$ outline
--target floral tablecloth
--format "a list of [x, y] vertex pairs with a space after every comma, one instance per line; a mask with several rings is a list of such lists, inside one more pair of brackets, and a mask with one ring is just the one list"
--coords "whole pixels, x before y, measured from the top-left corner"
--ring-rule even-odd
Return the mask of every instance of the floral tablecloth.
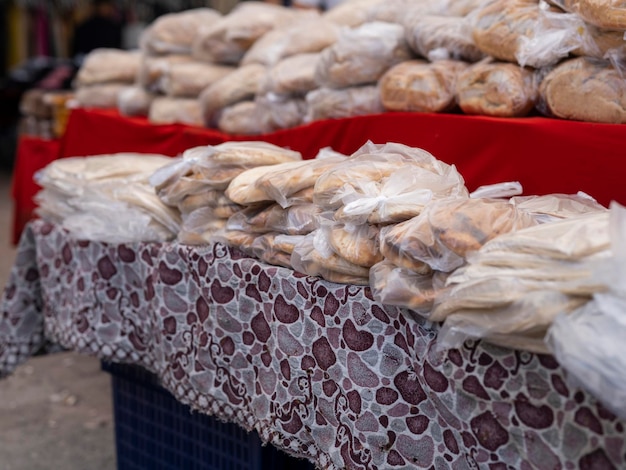
[[541, 356], [499, 348], [479, 342], [467, 343], [462, 349], [439, 352], [435, 327], [406, 310], [375, 303], [368, 288], [336, 284], [261, 263], [219, 244], [205, 247], [143, 243], [117, 245], [76, 240], [61, 228], [42, 221], [33, 221], [26, 227], [0, 309], [0, 373], [7, 374], [47, 340], [79, 352], [95, 355], [103, 360], [138, 364], [155, 373], [177, 399], [197, 410], [257, 431], [262, 439], [296, 456], [306, 457], [324, 469], [442, 468], [587, 469], [622, 468], [626, 467], [626, 425], [602, 407], [592, 396], [568, 386], [563, 371], [551, 356]]

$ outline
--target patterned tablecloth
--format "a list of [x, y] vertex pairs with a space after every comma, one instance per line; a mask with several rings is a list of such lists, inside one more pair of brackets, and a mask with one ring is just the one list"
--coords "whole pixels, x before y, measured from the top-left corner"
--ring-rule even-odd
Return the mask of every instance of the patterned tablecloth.
[[119, 245], [75, 240], [61, 228], [36, 220], [27, 226], [0, 309], [0, 372], [6, 374], [48, 340], [104, 360], [138, 364], [155, 373], [178, 400], [195, 409], [258, 431], [262, 440], [328, 469], [437, 468], [593, 469], [626, 467], [626, 425], [603, 408], [592, 396], [567, 386], [563, 371], [553, 358], [503, 349], [479, 342], [467, 343], [462, 349], [438, 352], [436, 329], [409, 311], [376, 304], [367, 288], [335, 284], [259, 262], [221, 245], [203, 247], [142, 243]]

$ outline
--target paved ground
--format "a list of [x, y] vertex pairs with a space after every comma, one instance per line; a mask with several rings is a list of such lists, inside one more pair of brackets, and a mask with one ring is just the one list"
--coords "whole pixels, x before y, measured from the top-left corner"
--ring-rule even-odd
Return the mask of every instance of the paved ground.
[[[111, 470], [116, 469], [110, 381], [109, 375], [101, 371], [99, 362], [94, 358], [72, 353], [58, 353], [34, 358], [18, 368], [13, 375], [0, 381], [0, 470]], [[12, 205], [9, 197], [10, 185], [10, 175], [0, 172], [0, 287], [4, 289], [15, 255], [15, 250], [10, 243]]]

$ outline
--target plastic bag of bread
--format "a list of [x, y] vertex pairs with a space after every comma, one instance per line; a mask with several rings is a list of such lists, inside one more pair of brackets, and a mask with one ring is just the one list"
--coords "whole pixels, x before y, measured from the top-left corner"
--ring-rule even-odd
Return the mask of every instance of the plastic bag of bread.
[[105, 83], [86, 86], [81, 86], [76, 89], [73, 99], [68, 104], [72, 106], [87, 108], [117, 108], [119, 96], [123, 91], [132, 88], [132, 86], [124, 83]]
[[540, 10], [537, 0], [496, 0], [477, 10], [471, 16], [472, 36], [477, 47], [486, 54], [500, 60], [517, 63], [517, 53], [520, 40], [524, 37], [532, 37], [539, 19]]
[[136, 84], [153, 92], [163, 92], [162, 83], [162, 79], [166, 72], [175, 64], [187, 63], [196, 61], [189, 55], [179, 55], [153, 56], [143, 55], [139, 67], [136, 79]]
[[268, 69], [265, 81], [262, 87], [264, 93], [272, 93], [281, 95], [299, 94], [303, 95], [312, 90], [318, 88], [315, 78], [315, 71], [321, 56], [319, 53], [305, 53], [291, 56], [281, 60]]
[[188, 97], [197, 98], [203, 90], [220, 79], [229, 75], [236, 69], [234, 67], [212, 64], [208, 64], [196, 61], [192, 62], [173, 63], [166, 69], [161, 79], [161, 90], [166, 94], [173, 97]]
[[276, 238], [282, 235], [275, 233], [267, 233], [257, 237], [252, 243], [249, 249], [253, 256], [266, 263], [287, 268], [292, 269], [291, 262], [291, 253], [281, 249], [280, 243], [276, 243]]
[[253, 63], [258, 63], [268, 66], [274, 65], [282, 59], [299, 54], [320, 52], [335, 42], [339, 35], [339, 26], [318, 16], [310, 16], [291, 24], [268, 32], [255, 42], [242, 58], [241, 65]]
[[576, 194], [552, 194], [537, 196], [517, 196], [510, 199], [511, 203], [516, 205], [518, 209], [528, 212], [540, 223], [550, 222], [555, 220], [573, 217], [588, 213], [599, 212], [606, 212], [608, 209], [600, 204], [587, 194], [581, 193]]
[[398, 24], [382, 22], [369, 22], [353, 29], [342, 29], [337, 42], [322, 51], [320, 60], [316, 69], [316, 81], [320, 87], [339, 88], [374, 83], [382, 76], [385, 71], [394, 65], [409, 59], [412, 55], [404, 36], [404, 28]]
[[140, 38], [140, 47], [147, 55], [176, 54], [191, 54], [192, 43], [201, 29], [210, 26], [222, 18], [221, 13], [210, 8], [196, 8], [173, 13], [164, 14], [156, 18], [142, 34]]
[[539, 85], [539, 100], [537, 107], [542, 113], [560, 118], [592, 122], [609, 123], [626, 123], [626, 83], [620, 73], [607, 61], [585, 58], [577, 58], [563, 62], [547, 73]]
[[318, 229], [304, 237], [302, 241], [295, 246], [291, 258], [291, 264], [294, 270], [312, 276], [317, 276], [329, 281], [337, 283], [361, 285], [368, 285], [369, 281], [369, 269], [364, 267], [353, 264], [337, 255], [330, 247], [323, 233]]
[[492, 0], [440, 0], [442, 5], [439, 11], [440, 14], [445, 14], [451, 16], [466, 16], [490, 3]]
[[370, 21], [369, 8], [377, 5], [381, 3], [381, 0], [345, 0], [322, 13], [323, 19], [336, 25], [349, 27], [351, 28], [359, 26], [366, 22]]
[[[280, 206], [285, 208], [297, 203], [303, 202], [303, 192], [314, 187], [315, 183], [321, 174], [331, 169], [336, 165], [344, 161], [347, 157], [327, 147], [320, 150], [314, 159], [302, 161], [301, 165], [295, 165], [290, 168], [279, 170], [271, 171], [263, 175], [257, 180], [256, 184], [268, 197], [277, 202]], [[306, 194], [311, 196], [311, 203], [313, 192], [311, 191]]]
[[380, 181], [361, 179], [355, 174], [354, 179], [341, 190], [337, 192], [334, 199], [343, 201], [343, 206], [336, 211], [334, 220], [355, 223], [387, 224], [401, 222], [412, 218], [420, 214], [431, 201], [447, 197], [465, 197], [467, 193], [463, 179], [454, 166], [447, 167], [441, 175], [418, 166], [408, 164], [394, 171]]
[[210, 209], [213, 215], [218, 218], [227, 219], [241, 210], [243, 207], [234, 203], [227, 198], [222, 191], [209, 189], [200, 192], [184, 196], [176, 205], [180, 211], [183, 217], [201, 208], [206, 208]]
[[269, 132], [269, 129], [262, 127], [260, 112], [258, 108], [258, 103], [254, 101], [242, 101], [226, 107], [219, 112], [216, 116], [217, 122], [215, 127], [226, 134], [251, 136], [258, 135]]
[[445, 281], [448, 275], [437, 271], [419, 274], [408, 269], [396, 266], [386, 259], [370, 267], [370, 285], [373, 297], [378, 302], [388, 305], [393, 305], [410, 309], [428, 318], [434, 304], [434, 300], [440, 295], [445, 288]]
[[470, 23], [466, 17], [426, 15], [421, 13], [413, 14], [404, 20], [406, 38], [409, 45], [415, 53], [430, 60], [450, 59], [463, 60], [474, 62], [484, 58], [485, 54], [475, 46], [472, 36], [472, 31]]
[[345, 260], [355, 265], [367, 268], [369, 268], [383, 259], [380, 249], [379, 240], [379, 227], [367, 224], [356, 225], [352, 224], [336, 223], [332, 221], [325, 220], [322, 216], [320, 230], [325, 237], [332, 251]]
[[155, 96], [144, 88], [139, 86], [131, 86], [133, 87], [126, 88], [119, 92], [118, 97], [117, 107], [120, 113], [125, 116], [147, 116], [149, 112], [150, 106]]
[[196, 126], [203, 126], [203, 121], [200, 106], [197, 99], [189, 98], [159, 97], [152, 101], [149, 109], [148, 120], [153, 124], [171, 124], [178, 123]]
[[385, 110], [380, 99], [380, 94], [377, 85], [367, 85], [363, 86], [351, 87], [342, 89], [320, 88], [307, 93], [305, 98], [307, 106], [304, 122], [310, 122], [327, 119], [337, 119], [362, 115], [378, 114], [384, 112]]
[[238, 4], [225, 16], [200, 31], [193, 43], [192, 54], [197, 60], [215, 63], [230, 64], [238, 64], [244, 55], [256, 41], [270, 30], [286, 25], [306, 16], [316, 15], [316, 13], [293, 9], [278, 5], [257, 1], [247, 1]]
[[611, 30], [626, 31], [626, 6], [622, 0], [549, 0], [549, 3], [553, 4], [569, 12], [575, 13], [581, 17], [584, 21], [605, 29]]
[[319, 207], [313, 204], [305, 204], [295, 205], [288, 208], [283, 208], [277, 204], [270, 204], [269, 206], [261, 205], [249, 206], [241, 210], [230, 217], [227, 226], [228, 230], [238, 230], [261, 234], [271, 232], [281, 233], [289, 235], [305, 235], [311, 232], [317, 228], [317, 217], [320, 212]]
[[[408, 208], [414, 214], [415, 210], [420, 210], [433, 193], [449, 195], [468, 195], [462, 178], [455, 167], [438, 160], [431, 154], [425, 150], [391, 142], [381, 145], [368, 142], [347, 159], [319, 176], [314, 187], [314, 202], [326, 210], [342, 209], [343, 217], [351, 217], [351, 221], [378, 223], [398, 217]], [[428, 194], [421, 194], [422, 204], [415, 202], [404, 205], [400, 204], [403, 192], [419, 192], [426, 188]], [[392, 200], [381, 192], [386, 184], [389, 196], [400, 195], [395, 208]]]
[[92, 51], [86, 55], [79, 69], [75, 79], [75, 85], [79, 87], [89, 85], [111, 83], [111, 82], [133, 84], [137, 75], [141, 60], [141, 54], [137, 51], [130, 51], [118, 49], [104, 48], [99, 48]]
[[216, 116], [219, 111], [240, 102], [247, 101], [253, 101], [254, 97], [261, 91], [261, 86], [265, 79], [267, 71], [265, 66], [258, 64], [248, 64], [236, 68], [233, 72], [205, 88], [200, 94], [199, 99], [206, 125], [212, 127], [216, 125]]
[[306, 103], [304, 98], [297, 95], [281, 95], [273, 93], [259, 94], [255, 99], [259, 115], [261, 128], [266, 133], [272, 132], [283, 129], [293, 128], [302, 124], [306, 114]]
[[251, 205], [261, 202], [274, 202], [271, 196], [264, 191], [264, 188], [257, 184], [257, 181], [270, 172], [288, 170], [301, 167], [302, 163], [298, 161], [291, 161], [289, 162], [281, 163], [274, 165], [260, 166], [246, 170], [233, 179], [226, 190], [226, 194], [228, 198], [237, 203], [243, 205]]
[[432, 201], [420, 215], [405, 222], [383, 229], [381, 236], [381, 250], [385, 258], [397, 265], [420, 272], [423, 263], [438, 271], [450, 272], [464, 264], [468, 254], [479, 249], [490, 240], [509, 232], [536, 225], [534, 218], [527, 213], [516, 209], [514, 205], [502, 200], [457, 198]]
[[391, 111], [436, 112], [442, 112], [452, 108], [456, 105], [454, 93], [456, 81], [458, 74], [465, 70], [468, 64], [460, 61], [442, 60], [431, 63], [419, 60], [412, 60], [403, 62], [392, 67], [382, 76], [379, 82], [381, 101], [386, 110]]
[[516, 64], [486, 60], [472, 65], [460, 73], [457, 77], [455, 92], [457, 103], [464, 113], [502, 117], [517, 117], [527, 115], [534, 107], [537, 97], [537, 82], [535, 73]]

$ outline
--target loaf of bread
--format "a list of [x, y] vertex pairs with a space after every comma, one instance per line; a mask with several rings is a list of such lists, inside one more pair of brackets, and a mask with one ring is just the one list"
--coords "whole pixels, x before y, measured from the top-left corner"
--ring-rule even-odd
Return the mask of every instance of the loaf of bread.
[[175, 97], [188, 97], [197, 98], [203, 90], [212, 84], [232, 73], [235, 69], [235, 67], [220, 65], [195, 62], [190, 62], [174, 63], [169, 65], [162, 77], [161, 88], [167, 95]]
[[163, 92], [161, 80], [165, 73], [172, 65], [181, 63], [192, 62], [196, 62], [191, 55], [186, 55], [176, 54], [161, 56], [150, 56], [144, 54], [141, 59], [136, 79], [136, 84], [153, 92]]
[[442, 60], [431, 63], [419, 60], [411, 60], [399, 64], [389, 69], [381, 78], [379, 84], [380, 94], [382, 103], [386, 110], [393, 111], [439, 112], [448, 110], [455, 106], [454, 89], [457, 75], [467, 67], [467, 63], [459, 61]]
[[[216, 115], [220, 110], [243, 101], [252, 101], [256, 94], [260, 92], [261, 86], [264, 82], [267, 71], [265, 66], [258, 64], [251, 64], [238, 67], [230, 74], [218, 80], [207, 87], [201, 92], [199, 99], [202, 110], [205, 123], [208, 127], [212, 127], [217, 124]], [[252, 109], [250, 105], [245, 106]]]
[[613, 68], [608, 61], [584, 58], [577, 58], [563, 62], [546, 75], [539, 86], [540, 101], [537, 106], [543, 113], [561, 118], [584, 121], [606, 123], [626, 123], [626, 82], [619, 72]]
[[253, 63], [258, 63], [268, 66], [274, 65], [282, 59], [298, 54], [319, 52], [336, 42], [339, 34], [339, 26], [318, 16], [312, 16], [280, 28], [275, 29], [267, 33], [254, 43], [250, 49], [246, 52], [241, 61], [241, 65]]
[[104, 48], [98, 48], [87, 54], [82, 63], [75, 78], [75, 86], [79, 87], [98, 84], [113, 83], [120, 83], [133, 84], [138, 73], [141, 61], [141, 54], [137, 51], [130, 51], [118, 49]]
[[336, 43], [322, 51], [320, 60], [317, 66], [315, 76], [317, 84], [321, 87], [337, 88], [374, 83], [380, 78], [387, 69], [400, 62], [410, 59], [412, 55], [404, 36], [404, 28], [399, 24], [380, 22], [370, 22], [355, 28], [342, 30]]
[[622, 0], [549, 0], [549, 2], [564, 9], [566, 11], [575, 13], [581, 17], [584, 21], [604, 29], [622, 31], [626, 31], [626, 3]]
[[358, 226], [341, 224], [337, 223], [323, 229], [326, 231], [328, 241], [333, 249], [339, 256], [353, 264], [367, 268], [369, 268], [383, 259], [380, 249], [379, 240], [379, 230], [376, 226], [367, 224]]
[[317, 13], [288, 8], [280, 5], [257, 1], [247, 1], [240, 3], [227, 15], [202, 30], [195, 39], [192, 48], [192, 56], [201, 61], [233, 65], [238, 64], [244, 55], [258, 39], [271, 30], [291, 23], [307, 16], [315, 15]]
[[537, 95], [536, 76], [532, 71], [511, 63], [483, 61], [472, 65], [458, 75], [456, 85], [456, 101], [464, 113], [502, 117], [512, 117], [525, 116], [533, 109]]
[[143, 33], [140, 38], [140, 47], [147, 55], [176, 54], [191, 54], [192, 44], [201, 28], [210, 26], [219, 20], [222, 16], [219, 12], [210, 8], [197, 8], [166, 14], [157, 17]]
[[473, 18], [472, 36], [477, 47], [484, 53], [500, 60], [517, 63], [517, 54], [520, 40], [524, 37], [532, 38], [539, 18], [540, 9], [536, 0], [495, 0], [478, 10]]
[[112, 109], [117, 108], [120, 94], [133, 87], [125, 83], [104, 83], [85, 86], [81, 86], [76, 89], [74, 99], [78, 107], [89, 108], [107, 108]]
[[304, 122], [309, 122], [326, 119], [337, 119], [362, 115], [378, 114], [385, 111], [380, 99], [380, 94], [377, 85], [367, 85], [363, 86], [349, 87], [344, 89], [320, 88], [312, 91], [306, 94], [307, 111], [304, 118]]
[[409, 16], [404, 22], [407, 42], [413, 51], [420, 56], [431, 60], [444, 59], [454, 59], [474, 62], [481, 59], [486, 55], [474, 44], [470, 22], [465, 17], [428, 15], [418, 14]]
[[203, 126], [203, 121], [200, 107], [198, 99], [188, 98], [157, 97], [151, 103], [148, 116], [148, 120], [154, 124], [168, 124], [179, 123], [197, 126]]
[[304, 53], [290, 56], [277, 62], [276, 64], [269, 68], [263, 88], [264, 93], [270, 93], [287, 95], [292, 94], [304, 94], [317, 88], [317, 84], [315, 80], [315, 71], [321, 57], [319, 53]]
[[381, 3], [380, 0], [347, 0], [336, 5], [322, 14], [323, 19], [339, 26], [346, 26], [351, 28], [359, 26], [366, 22], [370, 21], [369, 8], [377, 5]]
[[288, 208], [283, 208], [277, 204], [270, 204], [269, 206], [261, 205], [248, 206], [231, 217], [228, 222], [227, 227], [232, 230], [238, 230], [261, 234], [271, 232], [289, 235], [305, 235], [317, 228], [317, 217], [321, 209], [313, 204], [305, 204], [295, 205]]
[[133, 86], [119, 91], [117, 106], [121, 115], [128, 116], [147, 116], [149, 112], [150, 106], [155, 96], [144, 88], [139, 86]]

